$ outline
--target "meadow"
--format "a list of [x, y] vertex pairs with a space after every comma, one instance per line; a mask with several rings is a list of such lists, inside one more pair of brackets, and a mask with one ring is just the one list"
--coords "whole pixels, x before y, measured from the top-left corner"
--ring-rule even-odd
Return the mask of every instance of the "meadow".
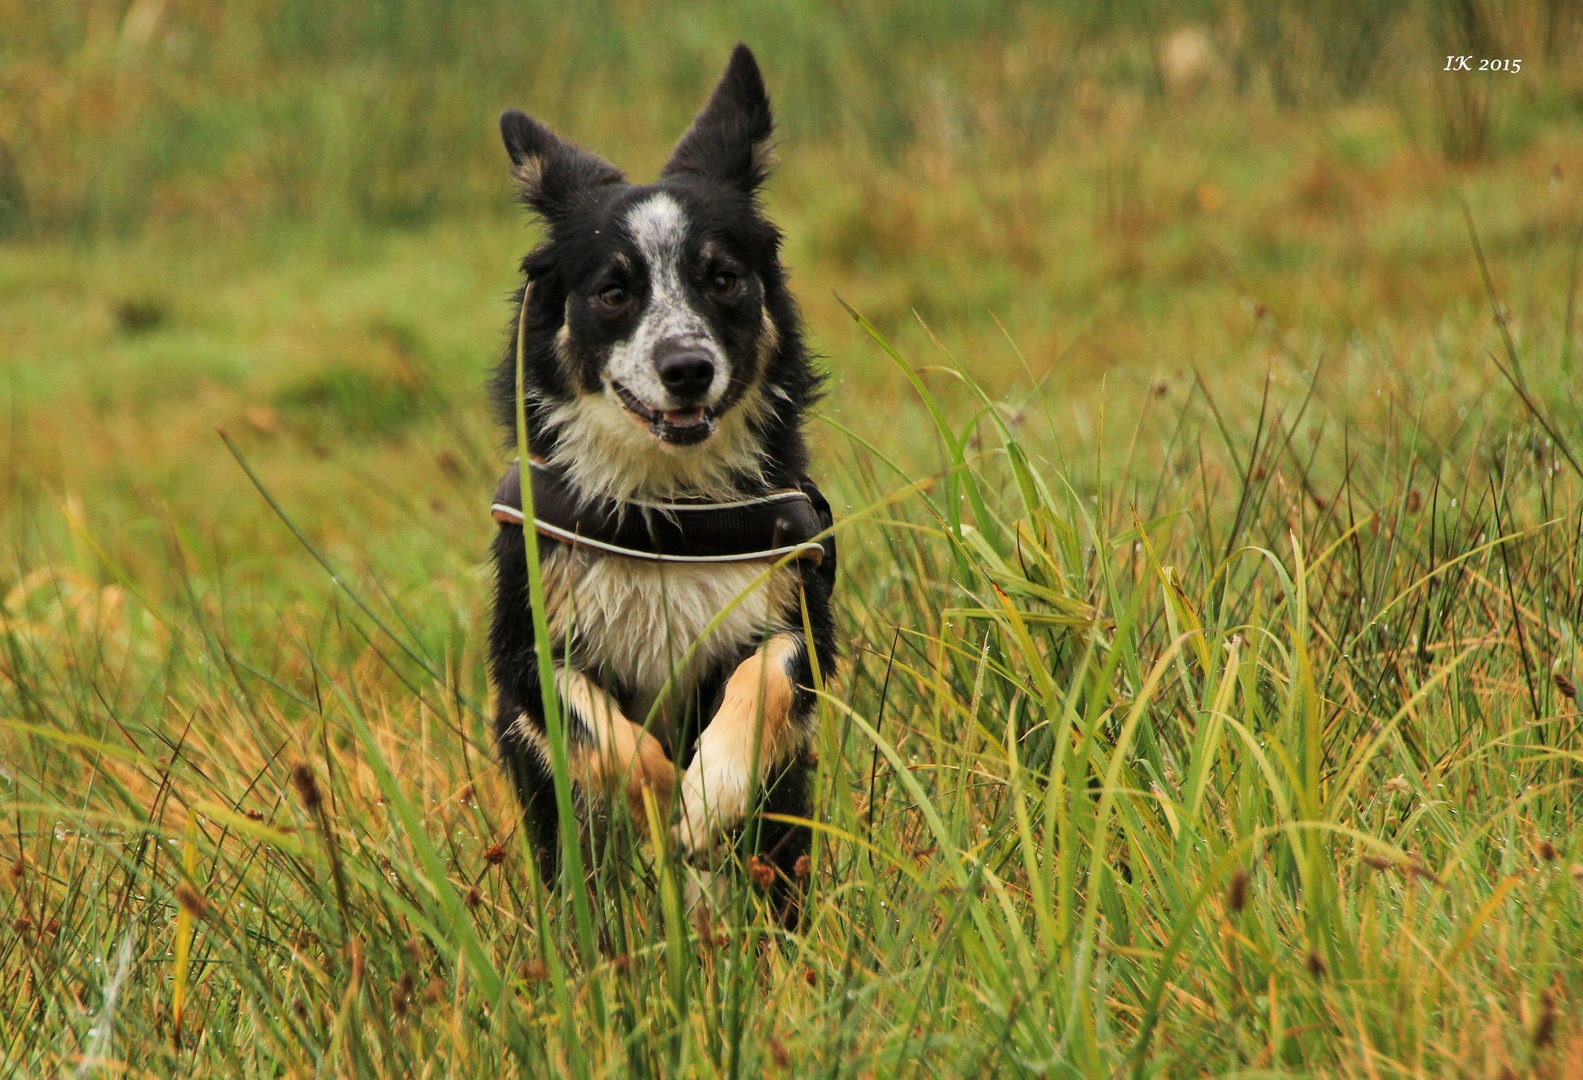
[[[1565, 2], [893, 3], [674, 7], [634, 2], [317, 5], [295, 0], [0, 3], [0, 1077], [1325, 1076], [1583, 1077], [1583, 453], [1577, 288], [1583, 240], [1583, 22]], [[657, 169], [739, 37], [757, 49], [781, 122], [781, 167], [766, 198], [831, 387], [814, 420], [818, 479], [837, 507], [844, 659], [821, 679], [816, 841], [802, 925], [787, 933], [743, 867], [719, 905], [686, 906], [687, 869], [651, 843], [589, 851], [586, 878], [539, 881], [492, 750], [484, 654], [490, 490], [513, 453], [483, 404], [532, 226], [512, 205], [494, 117], [521, 106], [644, 178]], [[1521, 72], [1443, 72], [1448, 54], [1523, 59]]]

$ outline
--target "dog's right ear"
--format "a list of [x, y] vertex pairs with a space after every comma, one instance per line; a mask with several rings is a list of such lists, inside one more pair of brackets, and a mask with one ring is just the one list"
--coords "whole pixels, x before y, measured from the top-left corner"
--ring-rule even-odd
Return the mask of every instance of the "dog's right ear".
[[559, 211], [590, 189], [622, 181], [624, 177], [620, 170], [602, 158], [556, 136], [548, 127], [517, 110], [508, 110], [501, 115], [500, 124], [503, 141], [510, 157], [522, 200], [545, 218], [553, 219]]

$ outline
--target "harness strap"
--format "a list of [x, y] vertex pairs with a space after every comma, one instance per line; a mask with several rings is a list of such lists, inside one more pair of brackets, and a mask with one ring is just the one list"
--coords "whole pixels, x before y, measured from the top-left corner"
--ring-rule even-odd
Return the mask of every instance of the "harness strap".
[[[804, 480], [800, 489], [784, 489], [734, 502], [652, 502], [587, 499], [574, 490], [554, 468], [538, 461], [530, 462], [536, 533], [558, 541], [618, 556], [656, 562], [707, 564], [773, 560], [792, 554], [818, 565], [835, 550], [832, 538], [813, 539], [831, 524], [830, 508], [812, 481]], [[493, 494], [492, 515], [499, 525], [522, 525], [520, 462], [514, 462]]]

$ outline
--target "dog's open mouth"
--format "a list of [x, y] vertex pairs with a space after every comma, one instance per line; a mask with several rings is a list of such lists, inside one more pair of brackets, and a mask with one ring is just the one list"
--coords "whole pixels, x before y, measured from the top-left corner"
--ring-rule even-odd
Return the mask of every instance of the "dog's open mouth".
[[717, 422], [711, 411], [702, 407], [674, 410], [655, 410], [646, 405], [619, 382], [611, 384], [619, 401], [626, 410], [647, 425], [653, 435], [662, 441], [673, 445], [688, 446], [703, 442], [714, 433]]

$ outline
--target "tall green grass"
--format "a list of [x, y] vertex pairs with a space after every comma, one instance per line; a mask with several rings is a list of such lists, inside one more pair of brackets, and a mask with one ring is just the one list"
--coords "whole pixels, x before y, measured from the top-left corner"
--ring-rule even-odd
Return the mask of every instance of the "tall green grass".
[[[844, 669], [821, 687], [814, 863], [802, 928], [789, 934], [739, 867], [721, 906], [685, 906], [686, 870], [652, 845], [590, 847], [587, 882], [539, 882], [487, 741], [479, 621], [442, 615], [447, 597], [392, 595], [377, 575], [302, 541], [328, 576], [320, 596], [262, 604], [194, 574], [179, 532], [160, 537], [168, 568], [152, 582], [120, 571], [88, 517], [66, 506], [74, 544], [18, 571], [0, 617], [0, 715], [8, 873], [0, 938], [0, 1052], [10, 1075], [180, 1075], [537, 1076], [1358, 1074], [1556, 1075], [1579, 1067], [1583, 837], [1577, 830], [1580, 477], [1567, 389], [1536, 354], [1524, 357], [1526, 418], [1511, 422], [1473, 402], [1468, 424], [1421, 416], [1405, 401], [1387, 426], [1347, 429], [1305, 387], [1261, 389], [1237, 409], [1200, 384], [1186, 400], [1100, 421], [1133, 430], [1125, 459], [1052, 460], [1032, 383], [993, 399], [951, 358], [920, 367], [859, 321], [932, 418], [929, 442], [874, 447], [853, 431], [840, 455]], [[294, 508], [272, 498], [269, 471], [247, 468], [289, 529]]]

